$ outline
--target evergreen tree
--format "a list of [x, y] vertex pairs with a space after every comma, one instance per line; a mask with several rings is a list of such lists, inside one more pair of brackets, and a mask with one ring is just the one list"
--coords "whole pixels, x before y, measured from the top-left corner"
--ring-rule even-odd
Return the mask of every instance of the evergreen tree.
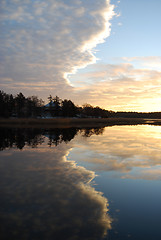
[[61, 114], [60, 115], [61, 109], [61, 100], [57, 95], [54, 99], [53, 97], [54, 109], [55, 116], [60, 116]]
[[16, 111], [18, 117], [24, 117], [25, 115], [25, 108], [24, 110], [25, 103], [25, 99], [24, 95], [20, 92], [15, 99]]
[[62, 101], [62, 115], [66, 117], [72, 117], [76, 116], [77, 110], [77, 108], [71, 100], [64, 99], [66, 100]]

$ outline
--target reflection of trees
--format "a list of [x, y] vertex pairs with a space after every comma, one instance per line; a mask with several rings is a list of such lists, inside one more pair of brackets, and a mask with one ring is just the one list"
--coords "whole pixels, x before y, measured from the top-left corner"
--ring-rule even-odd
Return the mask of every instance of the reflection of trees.
[[0, 150], [4, 150], [6, 148], [10, 148], [15, 147], [19, 149], [24, 149], [22, 148], [26, 145], [33, 147], [36, 147], [37, 145], [42, 143], [43, 141], [42, 131], [38, 129], [31, 129], [33, 128], [28, 129], [14, 128], [16, 129], [2, 128], [0, 130], [1, 133], [0, 138]]
[[103, 134], [104, 128], [91, 128], [93, 129], [89, 128], [84, 128], [86, 129], [82, 129], [81, 132], [84, 137], [89, 137], [93, 135], [98, 135]]
[[81, 129], [77, 128], [65, 128], [45, 129], [37, 129], [29, 128], [25, 129], [21, 128], [1, 128], [0, 131], [1, 131], [0, 140], [0, 150], [4, 150], [6, 148], [10, 148], [15, 147], [22, 150], [25, 145], [29, 146], [33, 148], [40, 144], [44, 141], [44, 136], [47, 136], [49, 139], [48, 145], [51, 146], [53, 145], [56, 146], [63, 142], [67, 143], [73, 139], [78, 132], [79, 132], [85, 137], [89, 137], [94, 134], [94, 135], [98, 135], [103, 133], [104, 128], [85, 128]]
[[0, 169], [0, 186], [1, 190], [0, 207], [0, 219], [1, 223], [0, 228], [2, 239], [43, 240], [45, 239], [50, 240], [56, 239], [67, 240], [92, 240], [101, 239], [111, 227], [111, 221], [107, 211], [107, 200], [88, 183], [94, 178], [94, 172], [86, 170], [85, 168], [76, 166], [71, 162], [63, 160], [67, 150], [67, 145], [59, 145], [57, 148], [47, 149], [43, 152], [35, 151], [14, 151], [13, 156], [1, 158], [0, 163], [4, 167]]
[[59, 129], [51, 129], [46, 131], [48, 132], [46, 132], [49, 139], [49, 143], [48, 144], [49, 146], [54, 145], [56, 146], [63, 142], [67, 143], [73, 139], [77, 133], [78, 131], [78, 129], [74, 128], [61, 129], [57, 128]]

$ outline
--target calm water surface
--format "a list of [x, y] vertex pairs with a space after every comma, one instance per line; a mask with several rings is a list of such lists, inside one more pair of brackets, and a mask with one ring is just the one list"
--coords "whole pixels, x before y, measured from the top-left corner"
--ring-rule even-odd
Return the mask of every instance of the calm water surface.
[[0, 146], [0, 227], [1, 239], [20, 240], [37, 240], [64, 239], [69, 240], [89, 239], [124, 240], [128, 239], [135, 240], [161, 240], [161, 234], [161, 126], [142, 126], [116, 126], [99, 129], [58, 129], [54, 130], [30, 129], [1, 129]]

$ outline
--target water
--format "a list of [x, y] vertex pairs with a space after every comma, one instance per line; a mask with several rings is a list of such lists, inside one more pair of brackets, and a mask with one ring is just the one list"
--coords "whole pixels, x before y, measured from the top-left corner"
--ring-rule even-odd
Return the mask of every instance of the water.
[[83, 239], [91, 239], [124, 240], [128, 239], [135, 240], [161, 240], [161, 230], [160, 226], [161, 218], [161, 142], [161, 126], [137, 126], [116, 126], [97, 129], [58, 129], [54, 130], [36, 129], [1, 129], [0, 148], [0, 226], [1, 239], [23, 240], [60, 239]]

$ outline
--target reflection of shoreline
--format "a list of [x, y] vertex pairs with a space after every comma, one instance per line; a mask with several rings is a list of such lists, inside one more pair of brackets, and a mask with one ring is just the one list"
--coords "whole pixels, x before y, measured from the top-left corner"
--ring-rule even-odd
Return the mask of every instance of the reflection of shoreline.
[[23, 149], [25, 145], [29, 146], [33, 148], [36, 147], [44, 142], [44, 136], [47, 136], [49, 140], [47, 144], [51, 147], [52, 145], [56, 146], [63, 142], [67, 143], [68, 142], [72, 140], [76, 135], [79, 131], [83, 137], [89, 137], [94, 134], [98, 135], [103, 133], [103, 128], [81, 128], [83, 129], [77, 128], [66, 128], [46, 129], [41, 129], [35, 128], [37, 129], [31, 128], [0, 128], [1, 133], [0, 140], [0, 150], [5, 150], [3, 149], [15, 147], [19, 149]]
[[107, 212], [107, 208], [108, 204], [107, 199], [94, 189], [89, 183], [95, 176], [94, 172], [85, 169], [76, 165], [75, 162], [67, 161], [65, 157], [70, 146], [62, 144], [54, 148], [50, 149], [45, 146], [46, 151], [39, 151], [39, 149], [29, 149], [20, 151], [10, 150], [10, 155], [5, 155], [5, 151], [1, 152], [2, 156], [0, 163], [4, 167], [0, 169], [0, 178], [1, 196], [0, 203], [1, 237], [4, 239], [13, 239], [11, 240], [23, 239], [44, 240], [63, 239], [67, 240], [74, 239], [83, 240], [94, 239], [100, 239], [106, 235], [111, 226], [111, 220]]

